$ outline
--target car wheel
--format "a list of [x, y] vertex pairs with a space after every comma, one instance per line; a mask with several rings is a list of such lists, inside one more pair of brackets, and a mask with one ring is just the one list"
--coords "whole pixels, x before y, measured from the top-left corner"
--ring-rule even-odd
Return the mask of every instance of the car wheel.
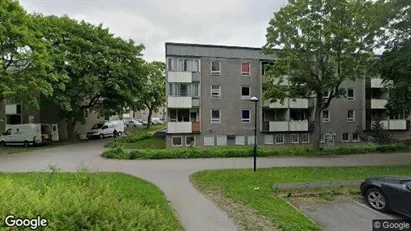
[[29, 146], [29, 142], [28, 141], [24, 141], [24, 145], [23, 143], [24, 147], [28, 148]]
[[375, 188], [372, 188], [368, 190], [366, 194], [366, 200], [369, 205], [374, 209], [381, 212], [385, 212], [389, 211], [388, 199], [387, 198], [383, 192], [379, 189]]
[[122, 132], [118, 132], [118, 136], [122, 136]]
[[5, 142], [4, 141], [0, 141], [0, 147], [4, 147], [5, 146]]
[[102, 135], [101, 133], [99, 136], [99, 139], [103, 139], [104, 137], [103, 133]]

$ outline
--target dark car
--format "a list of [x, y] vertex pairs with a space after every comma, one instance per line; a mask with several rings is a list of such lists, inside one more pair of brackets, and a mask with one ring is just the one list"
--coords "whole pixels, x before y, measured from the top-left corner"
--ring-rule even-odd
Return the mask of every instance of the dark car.
[[366, 179], [361, 185], [361, 193], [369, 205], [374, 209], [381, 212], [386, 212], [393, 211], [411, 218], [411, 177], [372, 177]]
[[166, 136], [166, 129], [162, 129], [154, 133], [154, 136], [160, 139], [164, 139]]

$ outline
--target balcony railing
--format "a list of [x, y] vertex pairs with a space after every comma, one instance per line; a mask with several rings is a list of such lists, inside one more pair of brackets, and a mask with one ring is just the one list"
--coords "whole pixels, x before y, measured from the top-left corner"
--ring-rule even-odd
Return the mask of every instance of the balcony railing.
[[172, 82], [176, 83], [181, 82], [187, 83], [191, 83], [193, 79], [193, 73], [191, 72], [179, 72], [169, 71], [167, 74], [167, 78], [168, 82]]
[[385, 106], [386, 105], [388, 101], [385, 99], [371, 99], [371, 109], [386, 109]]
[[269, 124], [269, 132], [281, 132], [294, 131], [292, 132], [301, 131], [308, 131], [309, 129], [309, 123], [307, 120], [304, 120], [300, 121], [270, 121]]
[[[388, 130], [403, 130], [407, 129], [407, 121], [405, 120], [381, 120], [380, 123], [383, 128], [383, 129]], [[375, 121], [371, 121], [371, 126], [373, 127], [375, 123]]]
[[167, 107], [170, 108], [192, 108], [193, 104], [193, 102], [192, 97], [182, 96], [168, 96]]
[[270, 108], [279, 108], [277, 109], [286, 108], [292, 108], [305, 109], [309, 108], [309, 100], [307, 99], [291, 99], [285, 98], [287, 99], [284, 99], [283, 103], [280, 103], [279, 101], [272, 103], [269, 102], [269, 100], [265, 100], [264, 102], [264, 106], [268, 106]]
[[199, 122], [168, 122], [167, 125], [167, 133], [200, 133], [201, 131], [201, 123]]

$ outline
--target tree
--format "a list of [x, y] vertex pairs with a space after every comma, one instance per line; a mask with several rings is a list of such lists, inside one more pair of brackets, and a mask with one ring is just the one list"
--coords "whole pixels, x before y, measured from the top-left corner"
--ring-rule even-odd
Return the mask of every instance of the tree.
[[[266, 73], [270, 80], [264, 88], [264, 97], [272, 101], [282, 101], [286, 98], [314, 98], [315, 103], [314, 116], [313, 146], [318, 149], [320, 145], [321, 124], [320, 120], [322, 111], [328, 108], [333, 99], [345, 96], [345, 90], [340, 86], [344, 81], [353, 80], [367, 76], [368, 67], [373, 61], [373, 48], [381, 19], [375, 16], [381, 4], [375, 4], [371, 1], [361, 0], [298, 0], [278, 11], [270, 21], [266, 36], [267, 42], [264, 47], [265, 54], [273, 54], [276, 58], [274, 63], [269, 66]], [[279, 86], [286, 76], [289, 82], [289, 87], [284, 87]]]
[[0, 3], [0, 102], [7, 98], [15, 99], [22, 102], [24, 107], [31, 107], [38, 108], [38, 95], [41, 94], [50, 96], [53, 92], [52, 84], [58, 80], [61, 76], [56, 75], [53, 69], [51, 58], [48, 53], [48, 43], [42, 40], [42, 34], [37, 31], [35, 23], [17, 1], [11, 0], [2, 0]]
[[149, 113], [148, 114], [148, 119], [147, 128], [151, 127], [151, 119], [153, 111], [157, 112], [160, 107], [164, 106], [165, 102], [165, 88], [166, 84], [165, 77], [166, 64], [163, 62], [155, 61], [150, 63], [146, 63], [145, 72], [144, 71], [145, 77], [145, 85], [141, 93], [140, 91], [136, 97], [135, 103], [133, 108], [136, 110], [141, 110], [148, 109]]
[[142, 80], [138, 74], [142, 72], [143, 62], [141, 53], [144, 48], [143, 45], [137, 45], [132, 41], [126, 41], [113, 35], [101, 25], [96, 26], [83, 21], [79, 22], [66, 16], [62, 17], [36, 15], [35, 18], [41, 27], [45, 39], [51, 43], [53, 48], [54, 68], [60, 72], [68, 75], [69, 79], [65, 82], [59, 82], [56, 86], [61, 84], [66, 87], [62, 89], [55, 89], [55, 93], [50, 100], [60, 106], [60, 117], [66, 120], [69, 139], [75, 139], [75, 125], [79, 122], [84, 122], [88, 114], [93, 111], [103, 116], [121, 113], [126, 106], [130, 104], [135, 93], [141, 90]]
[[408, 0], [395, 0], [391, 2], [393, 11], [389, 19], [387, 27], [387, 32], [383, 38], [385, 51], [377, 64], [377, 68], [383, 80], [388, 83], [389, 100], [387, 106], [391, 114], [404, 113], [404, 112], [408, 114], [411, 112], [411, 61], [411, 7]]

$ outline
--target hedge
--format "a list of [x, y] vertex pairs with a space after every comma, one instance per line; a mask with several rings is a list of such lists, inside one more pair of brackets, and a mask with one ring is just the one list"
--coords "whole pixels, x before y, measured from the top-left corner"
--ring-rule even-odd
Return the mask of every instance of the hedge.
[[119, 137], [109, 143], [106, 147], [112, 147], [110, 148], [118, 147], [125, 143], [132, 143], [143, 140], [149, 139], [153, 137], [153, 134], [147, 133], [139, 133], [135, 134], [126, 136]]
[[[199, 149], [194, 147], [190, 147], [186, 149], [164, 149], [150, 150], [152, 149], [144, 150], [133, 150], [130, 152], [124, 150], [120, 146], [106, 151], [101, 156], [111, 159], [174, 159], [197, 158], [214, 158], [245, 157], [249, 157], [253, 155], [253, 147], [216, 147], [205, 149]], [[288, 156], [304, 156], [327, 155], [346, 155], [353, 154], [376, 153], [399, 152], [411, 152], [411, 146], [403, 145], [381, 145], [377, 146], [365, 145], [358, 145], [356, 146], [349, 146], [329, 147], [318, 150], [312, 148], [306, 147], [282, 148], [258, 148], [257, 152], [259, 157]]]

